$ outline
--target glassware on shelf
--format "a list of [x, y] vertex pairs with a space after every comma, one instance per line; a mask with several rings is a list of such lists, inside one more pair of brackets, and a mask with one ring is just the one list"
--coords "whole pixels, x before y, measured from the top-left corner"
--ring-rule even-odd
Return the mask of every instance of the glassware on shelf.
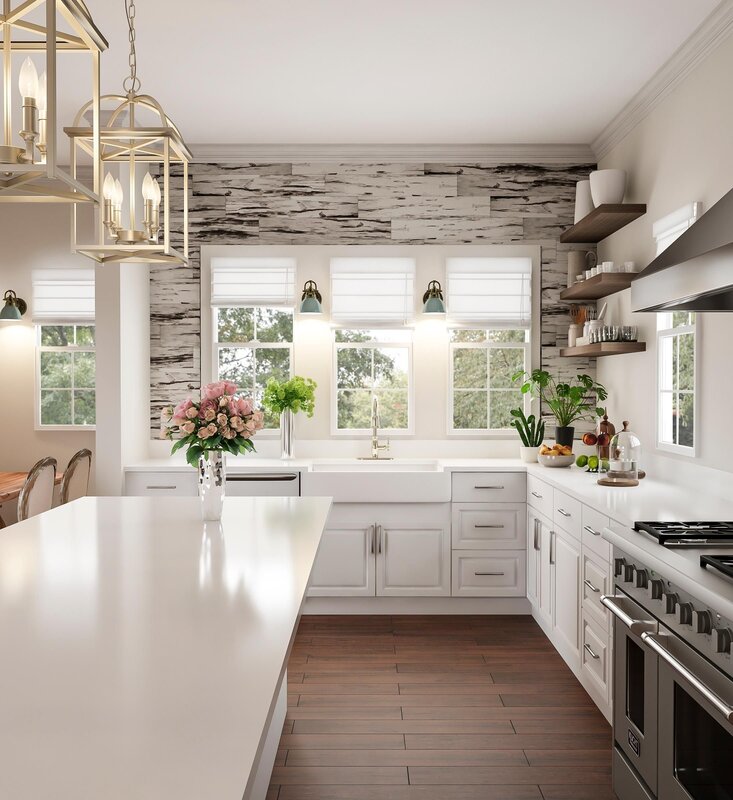
[[638, 333], [638, 326], [622, 326], [621, 331], [621, 341], [633, 342], [637, 341]]

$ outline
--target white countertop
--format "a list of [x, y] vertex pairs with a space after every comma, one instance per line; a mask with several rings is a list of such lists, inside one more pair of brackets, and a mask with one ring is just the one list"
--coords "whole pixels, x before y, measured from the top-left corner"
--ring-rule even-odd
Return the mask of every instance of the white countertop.
[[162, 800], [242, 800], [283, 672], [330, 504], [329, 498], [226, 498], [222, 523], [201, 523], [197, 498], [86, 498], [10, 527], [0, 532], [0, 754], [0, 797], [16, 800], [97, 800]]

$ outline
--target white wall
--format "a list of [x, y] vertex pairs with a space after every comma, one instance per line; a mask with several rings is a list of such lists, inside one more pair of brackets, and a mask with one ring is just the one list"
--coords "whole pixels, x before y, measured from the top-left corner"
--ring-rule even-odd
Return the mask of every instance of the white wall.
[[[654, 247], [651, 230], [653, 222], [691, 201], [702, 201], [705, 211], [733, 186], [733, 106], [730, 93], [730, 78], [733, 73], [733, 37], [729, 37], [599, 163], [599, 168], [626, 168], [630, 179], [626, 202], [647, 202], [647, 214], [599, 245], [599, 257], [616, 261], [634, 260], [643, 267], [653, 259]], [[609, 314], [613, 322], [640, 325], [640, 337], [647, 341], [647, 353], [598, 359], [598, 377], [611, 391], [609, 410], [614, 423], [629, 418], [647, 453], [655, 452], [655, 389], [656, 385], [655, 314], [631, 314], [629, 289], [609, 299]], [[730, 448], [733, 443], [727, 419], [728, 400], [733, 394], [733, 374], [730, 355], [733, 338], [733, 314], [700, 314], [700, 346], [699, 419], [697, 464], [733, 472]]]
[[[29, 311], [21, 323], [0, 326], [0, 389], [2, 393], [2, 434], [0, 438], [0, 471], [25, 471], [43, 456], [54, 456], [62, 469], [72, 454], [84, 446], [95, 452], [95, 432], [73, 431], [64, 432], [35, 430], [34, 411], [35, 376], [35, 347], [34, 328], [31, 321], [32, 291], [31, 273], [33, 269], [74, 268], [88, 268], [90, 263], [87, 259], [70, 253], [70, 211], [66, 204], [34, 204], [0, 204], [0, 296], [8, 289], [12, 289], [29, 304]], [[13, 509], [5, 509], [2, 514], [7, 521], [13, 518]]]

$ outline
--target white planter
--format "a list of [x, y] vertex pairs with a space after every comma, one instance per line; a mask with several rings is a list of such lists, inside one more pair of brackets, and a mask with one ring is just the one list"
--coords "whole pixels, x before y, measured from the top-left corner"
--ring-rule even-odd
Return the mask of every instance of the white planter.
[[574, 222], [577, 223], [591, 212], [594, 207], [591, 191], [591, 187], [590, 180], [584, 180], [576, 183], [576, 192], [575, 203]]
[[590, 188], [592, 197], [592, 201], [596, 207], [603, 204], [619, 204], [623, 202], [626, 186], [627, 175], [625, 171], [620, 169], [605, 169], [591, 172], [590, 177]]
[[528, 463], [534, 463], [538, 461], [538, 457], [539, 447], [526, 447], [520, 445], [520, 458], [523, 462]]

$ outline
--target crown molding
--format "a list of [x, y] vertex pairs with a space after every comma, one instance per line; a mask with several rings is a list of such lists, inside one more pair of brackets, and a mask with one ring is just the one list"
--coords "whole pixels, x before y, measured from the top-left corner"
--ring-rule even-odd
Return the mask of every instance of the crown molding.
[[591, 147], [586, 144], [344, 144], [232, 144], [198, 143], [190, 146], [195, 163], [336, 163], [455, 163], [460, 164], [479, 163], [488, 165], [512, 163], [569, 164], [595, 164], [595, 158]]
[[595, 139], [591, 144], [596, 159], [600, 160], [616, 146], [704, 60], [733, 33], [733, 0], [723, 0], [670, 58], [634, 96]]

